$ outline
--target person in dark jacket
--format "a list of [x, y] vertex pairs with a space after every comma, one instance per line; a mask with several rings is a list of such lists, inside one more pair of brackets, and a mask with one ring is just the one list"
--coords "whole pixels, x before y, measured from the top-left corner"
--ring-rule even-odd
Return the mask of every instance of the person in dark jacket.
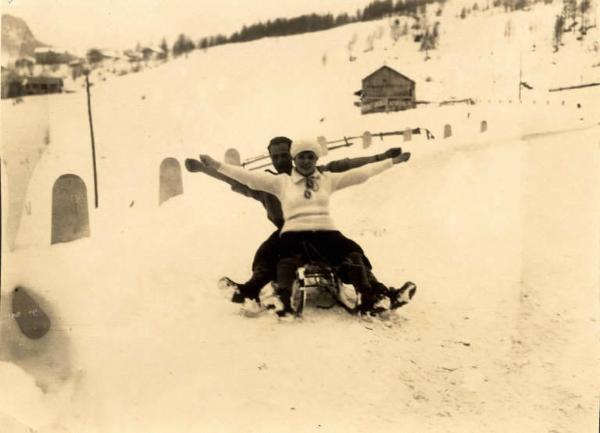
[[[221, 173], [206, 166], [196, 159], [187, 159], [185, 163], [187, 170], [191, 172], [202, 172], [230, 184], [232, 190], [261, 202], [267, 213], [268, 219], [276, 226], [276, 230], [261, 244], [255, 254], [252, 265], [252, 277], [246, 282], [241, 285], [228, 280], [236, 289], [232, 297], [232, 302], [242, 303], [247, 299], [253, 299], [258, 301], [260, 291], [266, 284], [277, 279], [277, 266], [279, 259], [280, 233], [284, 223], [284, 219], [280, 201], [274, 195], [264, 191], [255, 190]], [[386, 286], [377, 280], [372, 271], [372, 266], [361, 247], [351, 239], [344, 237], [348, 247], [361, 256], [365, 267], [369, 282], [378, 296], [386, 296], [390, 298], [391, 308], [398, 308], [407, 302], [404, 290]], [[292, 173], [293, 161], [290, 152], [292, 140], [283, 136], [272, 138], [268, 146], [269, 156], [276, 171], [266, 170], [274, 175]], [[366, 164], [377, 162], [396, 157], [402, 153], [401, 148], [392, 148], [380, 154], [365, 157], [340, 159], [318, 167], [320, 171], [326, 171], [337, 173], [360, 167]]]

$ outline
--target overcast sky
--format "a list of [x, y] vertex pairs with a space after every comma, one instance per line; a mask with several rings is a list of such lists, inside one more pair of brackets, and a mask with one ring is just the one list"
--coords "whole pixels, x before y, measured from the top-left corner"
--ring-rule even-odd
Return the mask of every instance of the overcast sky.
[[164, 35], [171, 45], [177, 35], [183, 31], [195, 40], [218, 33], [229, 35], [244, 25], [279, 17], [291, 17], [312, 12], [319, 13], [331, 12], [335, 15], [344, 12], [352, 13], [368, 4], [369, 0], [98, 0], [2, 0], [2, 13], [7, 13], [24, 19], [38, 40], [61, 47], [80, 50], [95, 46], [106, 48], [133, 48], [137, 42], [158, 44]]

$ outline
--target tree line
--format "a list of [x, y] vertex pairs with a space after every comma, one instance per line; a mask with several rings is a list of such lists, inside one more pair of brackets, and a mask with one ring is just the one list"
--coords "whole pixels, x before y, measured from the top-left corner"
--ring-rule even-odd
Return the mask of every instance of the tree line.
[[197, 48], [203, 49], [228, 43], [246, 42], [268, 37], [286, 36], [324, 30], [356, 22], [374, 20], [393, 15], [415, 15], [424, 10], [427, 4], [434, 3], [444, 3], [445, 0], [375, 0], [362, 9], [358, 9], [354, 15], [343, 13], [336, 16], [329, 14], [308, 14], [290, 18], [279, 18], [246, 26], [227, 37], [221, 34], [202, 38], [197, 42]]

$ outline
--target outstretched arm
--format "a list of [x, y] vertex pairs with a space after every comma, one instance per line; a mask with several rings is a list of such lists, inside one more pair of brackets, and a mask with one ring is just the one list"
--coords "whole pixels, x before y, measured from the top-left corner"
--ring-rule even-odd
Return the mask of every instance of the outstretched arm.
[[378, 174], [390, 168], [395, 164], [406, 162], [410, 157], [410, 153], [406, 152], [399, 155], [393, 158], [367, 165], [341, 173], [333, 173], [331, 174], [333, 182], [333, 190], [337, 190], [365, 182], [369, 178]]
[[253, 172], [240, 167], [220, 162], [215, 160], [208, 155], [200, 155], [200, 162], [209, 168], [217, 171], [255, 190], [265, 191], [277, 196], [280, 194], [281, 186], [281, 177], [261, 172]]
[[262, 192], [256, 191], [241, 183], [221, 173], [215, 169], [210, 168], [200, 161], [193, 159], [186, 159], [185, 164], [187, 170], [191, 172], [201, 172], [221, 181], [228, 183], [231, 187], [232, 191], [236, 192], [248, 197], [261, 201], [263, 194]]
[[402, 154], [402, 149], [398, 147], [396, 148], [391, 148], [382, 153], [366, 157], [352, 158], [347, 158], [330, 162], [321, 168], [323, 171], [338, 172], [342, 172], [363, 166], [367, 164], [382, 161], [386, 159], [393, 158], [401, 154]]
[[219, 172], [215, 169], [210, 168], [204, 164], [200, 161], [194, 159], [188, 158], [185, 162], [186, 169], [191, 172], [201, 172], [210, 176], [214, 178], [225, 182], [230, 184], [237, 183], [236, 181], [230, 178]]

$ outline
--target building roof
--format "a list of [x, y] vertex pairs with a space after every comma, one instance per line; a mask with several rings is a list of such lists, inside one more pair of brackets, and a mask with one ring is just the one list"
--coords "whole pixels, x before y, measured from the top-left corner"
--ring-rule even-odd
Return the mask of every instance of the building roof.
[[115, 50], [103, 49], [99, 49], [100, 54], [105, 58], [110, 58], [119, 59], [121, 56], [119, 52]]
[[157, 53], [161, 53], [163, 51], [157, 47], [151, 46], [146, 46], [141, 49], [142, 52], [149, 51]]
[[386, 69], [399, 76], [413, 83], [415, 83], [415, 81], [386, 65], [384, 65], [364, 78], [363, 77], [363, 81], [368, 79], [370, 78], [381, 71]]
[[124, 52], [125, 56], [129, 58], [131, 60], [141, 60], [143, 59], [143, 55], [140, 53], [135, 51], [129, 50]]
[[30, 56], [23, 56], [16, 59], [16, 62], [25, 61], [32, 63], [36, 63], [36, 59]]
[[34, 54], [54, 53], [55, 54], [66, 54], [67, 50], [60, 49], [55, 47], [45, 46], [43, 47], [38, 47], [34, 49]]

